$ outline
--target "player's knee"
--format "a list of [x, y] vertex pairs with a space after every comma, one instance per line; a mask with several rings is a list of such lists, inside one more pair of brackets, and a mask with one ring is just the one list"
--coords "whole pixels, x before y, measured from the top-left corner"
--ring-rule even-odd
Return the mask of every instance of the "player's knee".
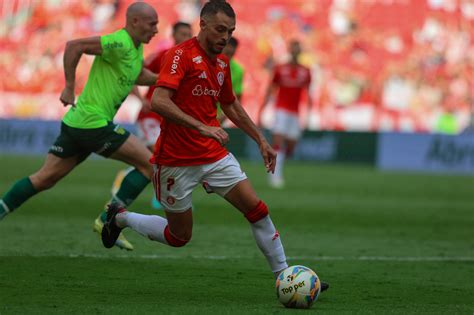
[[170, 231], [169, 226], [169, 225], [165, 227], [164, 234], [166, 240], [170, 246], [175, 247], [182, 247], [184, 246], [191, 240], [192, 234], [191, 232], [187, 233], [183, 235], [176, 235], [172, 232]]
[[145, 164], [137, 167], [136, 167], [139, 172], [148, 179], [151, 180], [152, 177], [154, 172], [152, 164], [148, 163]]
[[35, 174], [30, 177], [30, 179], [34, 187], [37, 191], [41, 191], [46, 190], [51, 188], [58, 182], [61, 177], [56, 176], [52, 175], [46, 175], [46, 176], [39, 174]]
[[269, 213], [267, 205], [264, 202], [260, 200], [258, 204], [256, 205], [254, 209], [251, 210], [245, 214], [246, 219], [251, 223], [254, 223], [260, 220], [268, 215]]

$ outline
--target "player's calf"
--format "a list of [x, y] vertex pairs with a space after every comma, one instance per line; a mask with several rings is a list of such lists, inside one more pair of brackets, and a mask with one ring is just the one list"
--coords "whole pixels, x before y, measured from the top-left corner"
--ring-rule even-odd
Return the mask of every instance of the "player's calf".
[[166, 226], [164, 233], [165, 238], [169, 245], [173, 247], [182, 247], [186, 245], [190, 240], [190, 236], [188, 239], [185, 239], [179, 238], [171, 232], [169, 226]]
[[126, 211], [121, 211], [116, 214], [115, 219], [115, 225], [121, 230], [126, 227], [129, 227], [148, 239], [155, 241], [174, 247], [183, 247], [191, 240], [191, 234], [190, 230], [185, 230], [187, 233], [182, 236], [173, 231], [168, 224], [168, 220], [162, 217], [155, 215], [147, 215]]
[[276, 273], [288, 267], [283, 246], [281, 242], [279, 233], [276, 229], [269, 215], [268, 208], [264, 202], [260, 201], [255, 208], [248, 212], [245, 216], [251, 225], [251, 227], [253, 234], [258, 246], [266, 258], [273, 272]]

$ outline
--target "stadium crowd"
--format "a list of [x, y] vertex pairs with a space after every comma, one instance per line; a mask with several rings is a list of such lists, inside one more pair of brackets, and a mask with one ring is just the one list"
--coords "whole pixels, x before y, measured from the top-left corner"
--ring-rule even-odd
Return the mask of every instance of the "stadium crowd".
[[[315, 103], [309, 114], [302, 110], [302, 115], [311, 115], [309, 128], [332, 130], [382, 130], [459, 133], [469, 122], [474, 100], [474, 33], [472, 27], [474, 20], [474, 2], [467, 0], [362, 0], [358, 1], [336, 0], [304, 1], [235, 0], [232, 3], [239, 19], [235, 34], [242, 46], [236, 57], [246, 68], [243, 102], [251, 116], [255, 118], [273, 65], [287, 60], [287, 41], [296, 38], [304, 44], [304, 51], [301, 62], [312, 69], [313, 82], [310, 90]], [[0, 41], [0, 71], [4, 74], [0, 78], [0, 91], [2, 102], [0, 117], [40, 118], [59, 119], [64, 112], [57, 97], [63, 85], [62, 58], [67, 40], [111, 31], [123, 23], [123, 11], [132, 0], [43, 1], [15, 0], [1, 2]], [[179, 20], [191, 23], [196, 30], [201, 0], [148, 1], [156, 7], [160, 17], [159, 34], [146, 49], [145, 55], [170, 46], [169, 34], [174, 21]], [[78, 88], [84, 84], [92, 58], [85, 58], [78, 68]], [[120, 119], [131, 121], [135, 118], [131, 112]]]

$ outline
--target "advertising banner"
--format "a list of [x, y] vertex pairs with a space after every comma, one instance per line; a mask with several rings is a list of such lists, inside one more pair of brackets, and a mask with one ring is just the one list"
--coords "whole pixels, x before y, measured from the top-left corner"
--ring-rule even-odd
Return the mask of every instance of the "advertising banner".
[[468, 174], [474, 174], [474, 134], [466, 134], [455, 136], [424, 134], [406, 134], [387, 133], [379, 135], [377, 165], [380, 169], [389, 170], [398, 170], [421, 171]]

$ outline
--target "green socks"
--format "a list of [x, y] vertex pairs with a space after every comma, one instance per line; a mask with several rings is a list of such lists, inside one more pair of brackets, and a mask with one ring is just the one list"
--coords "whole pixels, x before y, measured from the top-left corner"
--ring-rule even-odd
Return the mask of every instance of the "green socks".
[[140, 172], [136, 168], [127, 174], [124, 178], [121, 184], [119, 189], [113, 198], [121, 203], [125, 206], [129, 206], [133, 202], [149, 183], [151, 181], [147, 178]]
[[0, 200], [0, 219], [6, 215], [7, 213], [11, 212], [17, 208], [26, 201], [37, 193], [36, 189], [33, 186], [28, 176], [16, 182], [4, 196], [2, 200]]
[[[151, 181], [147, 178], [140, 172], [136, 169], [131, 170], [133, 171], [128, 172], [126, 176], [124, 177], [116, 194], [112, 198], [110, 202], [117, 202], [121, 204], [126, 207], [130, 205], [138, 196], [144, 189], [148, 184]], [[100, 216], [101, 221], [104, 222], [106, 221], [106, 210], [103, 210]]]

